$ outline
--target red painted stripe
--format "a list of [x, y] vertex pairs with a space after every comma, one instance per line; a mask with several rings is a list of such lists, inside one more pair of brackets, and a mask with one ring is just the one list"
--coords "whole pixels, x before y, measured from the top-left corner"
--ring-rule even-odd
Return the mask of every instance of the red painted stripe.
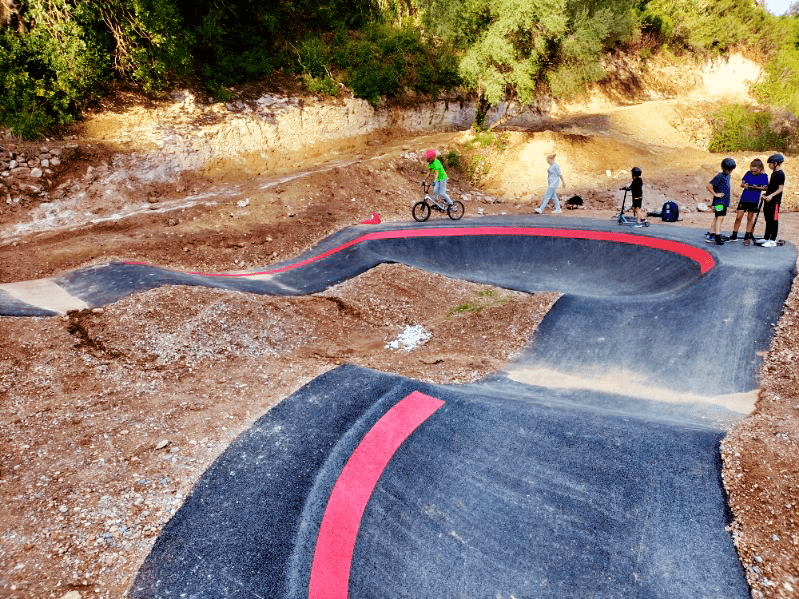
[[443, 405], [443, 401], [414, 391], [395, 405], [368, 431], [345, 465], [332, 490], [321, 524], [310, 574], [309, 599], [347, 599], [349, 579], [353, 552], [361, 520], [369, 499], [379, 479], [390, 460], [401, 445], [413, 431]]
[[[274, 270], [236, 274], [191, 272], [186, 273], [207, 276], [244, 277], [257, 275], [274, 274], [294, 269], [322, 259], [360, 243], [373, 240], [428, 237], [467, 236], [495, 235], [510, 236], [546, 237], [605, 241], [642, 246], [671, 252], [689, 258], [698, 264], [701, 275], [705, 274], [715, 266], [715, 260], [710, 252], [681, 242], [634, 234], [572, 229], [509, 227], [469, 227], [406, 229], [368, 233], [313, 257]], [[147, 264], [140, 262], [126, 262], [126, 264]]]

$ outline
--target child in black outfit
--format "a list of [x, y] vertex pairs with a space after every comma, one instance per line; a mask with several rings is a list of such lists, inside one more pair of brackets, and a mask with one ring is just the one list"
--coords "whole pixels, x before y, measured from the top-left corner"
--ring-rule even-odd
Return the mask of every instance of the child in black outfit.
[[642, 172], [641, 168], [636, 166], [631, 169], [631, 173], [633, 177], [629, 187], [632, 198], [632, 208], [633, 214], [640, 225], [646, 223], [645, 214], [642, 207], [643, 183], [641, 176]]
[[757, 240], [756, 243], [763, 247], [769, 248], [777, 246], [777, 237], [779, 221], [779, 209], [781, 202], [785, 181], [785, 175], [782, 169], [782, 164], [785, 158], [780, 154], [774, 154], [768, 158], [768, 165], [772, 170], [768, 185], [766, 192], [763, 196], [763, 212], [766, 222], [766, 227], [763, 240]]

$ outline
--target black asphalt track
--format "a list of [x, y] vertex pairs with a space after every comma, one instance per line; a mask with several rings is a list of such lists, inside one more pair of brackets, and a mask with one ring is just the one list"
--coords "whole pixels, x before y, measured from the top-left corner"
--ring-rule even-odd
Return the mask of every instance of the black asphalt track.
[[345, 365], [311, 383], [262, 418], [252, 429], [240, 437], [204, 476], [182, 508], [165, 529], [137, 578], [132, 597], [307, 597], [311, 565], [320, 522], [335, 481], [361, 437], [388, 408], [416, 389], [445, 401], [445, 406], [423, 424], [394, 456], [369, 501], [354, 552], [349, 587], [350, 597], [748, 597], [748, 590], [725, 525], [729, 521], [719, 474], [719, 429], [637, 416], [638, 402], [626, 398], [556, 392], [496, 380], [485, 386], [436, 387]]
[[[106, 304], [132, 292], [168, 283], [206, 285], [282, 295], [313, 293], [384, 262], [399, 262], [457, 277], [525, 291], [563, 290], [528, 347], [501, 373], [477, 384], [437, 386], [346, 365], [319, 377], [264, 415], [209, 468], [175, 517], [166, 525], [131, 589], [131, 598], [324, 597], [626, 597], [749, 597], [748, 587], [725, 525], [729, 520], [720, 473], [719, 443], [725, 427], [746, 413], [723, 399], [755, 390], [760, 351], [765, 351], [794, 275], [795, 249], [704, 245], [701, 231], [668, 225], [632, 230], [604, 222], [552, 218], [535, 220], [482, 219], [460, 223], [355, 227], [333, 236], [293, 264], [278, 265], [262, 277], [200, 276], [135, 264], [116, 264], [71, 273], [56, 280], [57, 285], [90, 306]], [[47, 308], [21, 303], [0, 286], [0, 310], [9, 315], [40, 315]], [[611, 378], [617, 383], [613, 393], [591, 382]]]

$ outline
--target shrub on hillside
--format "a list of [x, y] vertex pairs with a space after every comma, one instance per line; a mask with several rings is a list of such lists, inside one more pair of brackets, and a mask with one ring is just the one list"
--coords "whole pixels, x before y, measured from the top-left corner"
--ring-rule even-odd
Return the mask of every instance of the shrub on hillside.
[[12, 132], [27, 139], [35, 138], [44, 130], [54, 125], [71, 123], [87, 101], [99, 96], [110, 71], [111, 57], [109, 39], [91, 33], [91, 13], [78, 7], [71, 9], [64, 0], [50, 2], [46, 8], [42, 2], [31, 2], [25, 15], [36, 22], [36, 26], [30, 29], [23, 27], [16, 31], [9, 29], [0, 30], [0, 123], [11, 128]]
[[786, 109], [795, 115], [799, 115], [799, 18], [793, 17], [777, 19], [769, 37], [770, 41], [771, 56], [764, 68], [765, 74], [765, 79], [755, 86], [755, 90], [762, 102], [772, 104]]
[[51, 126], [72, 122], [86, 105], [101, 95], [115, 74], [139, 83], [145, 90], [157, 89], [165, 85], [168, 72], [174, 72], [185, 54], [175, 36], [174, 11], [170, 7], [170, 0], [157, 0], [147, 3], [129, 3], [119, 0], [98, 3], [61, 0], [31, 0], [19, 16], [17, 29], [0, 27], [0, 123], [11, 128], [14, 133], [30, 139], [38, 136]]
[[339, 31], [325, 37], [314, 35], [308, 36], [296, 47], [297, 59], [307, 82], [316, 83], [320, 80], [329, 79], [334, 72], [352, 91], [355, 96], [366, 100], [376, 107], [383, 97], [396, 97], [408, 92], [434, 94], [443, 89], [450, 89], [460, 85], [455, 58], [447, 48], [437, 48], [424, 41], [419, 31], [412, 27], [399, 27], [376, 21], [371, 23], [361, 31]]
[[771, 24], [772, 19], [764, 9], [751, 0], [715, 0], [711, 2], [697, 2], [693, 0], [650, 0], [639, 4], [639, 19], [643, 28], [648, 32], [658, 35], [667, 43], [679, 49], [683, 48], [693, 51], [704, 51], [712, 53], [723, 53], [739, 45], [756, 45], [761, 35]]
[[709, 144], [709, 151], [720, 153], [724, 152], [745, 151], [767, 152], [776, 150], [785, 151], [787, 146], [788, 134], [782, 132], [774, 131], [772, 127], [772, 116], [770, 112], [757, 109], [739, 104], [732, 104], [723, 107], [711, 115], [711, 124], [713, 128], [713, 134]]

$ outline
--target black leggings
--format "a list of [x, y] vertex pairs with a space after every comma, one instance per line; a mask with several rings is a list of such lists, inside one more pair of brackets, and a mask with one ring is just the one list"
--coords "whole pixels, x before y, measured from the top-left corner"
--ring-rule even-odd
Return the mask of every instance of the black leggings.
[[777, 239], [779, 220], [779, 203], [775, 201], [772, 201], [763, 203], [763, 213], [766, 223], [765, 228], [764, 239], [776, 241]]

